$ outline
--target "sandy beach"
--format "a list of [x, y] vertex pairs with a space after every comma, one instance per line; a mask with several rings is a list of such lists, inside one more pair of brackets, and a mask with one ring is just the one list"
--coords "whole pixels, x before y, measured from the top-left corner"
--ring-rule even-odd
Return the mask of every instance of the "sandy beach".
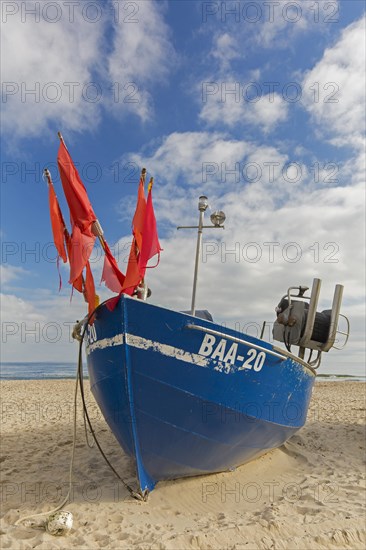
[[[85, 440], [82, 415], [79, 407], [76, 451], [71, 500], [64, 508], [72, 512], [74, 519], [73, 529], [67, 536], [54, 537], [40, 528], [13, 525], [19, 517], [53, 509], [67, 494], [73, 423], [73, 402], [74, 382], [70, 380], [8, 381], [1, 383], [2, 414], [1, 421], [2, 510], [0, 543], [2, 548], [23, 549], [89, 549], [100, 548], [173, 549], [298, 549], [365, 548], [365, 384], [353, 382], [317, 382], [305, 427], [281, 447], [234, 471], [202, 477], [160, 483], [150, 495], [147, 504], [132, 500], [123, 485], [115, 478], [95, 446], [90, 448]], [[125, 457], [111, 434], [91, 396], [88, 394], [90, 413], [101, 443], [117, 471], [130, 482], [134, 482], [134, 468], [129, 458]]]

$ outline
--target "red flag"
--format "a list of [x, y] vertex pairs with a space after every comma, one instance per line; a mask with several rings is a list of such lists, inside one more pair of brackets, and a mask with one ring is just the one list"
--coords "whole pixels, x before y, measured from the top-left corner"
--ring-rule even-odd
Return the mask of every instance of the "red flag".
[[134, 238], [131, 246], [125, 280], [123, 287], [123, 292], [127, 294], [132, 295], [135, 289], [141, 281], [144, 276], [141, 274], [138, 262], [138, 254], [136, 242], [136, 239]]
[[148, 262], [151, 258], [157, 254], [159, 255], [157, 264], [153, 267], [157, 266], [160, 260], [160, 252], [162, 249], [159, 242], [158, 237], [156, 221], [152, 200], [152, 183], [150, 181], [144, 222], [142, 246], [139, 257], [139, 264], [140, 272], [144, 277]]
[[[95, 288], [93, 276], [91, 270], [89, 260], [86, 265], [86, 273], [84, 293], [86, 301], [88, 302], [88, 315], [90, 316], [95, 309], [97, 305]], [[93, 319], [90, 319], [89, 323], [93, 323]]]
[[144, 189], [145, 173], [142, 172], [139, 184], [137, 202], [132, 224], [132, 230], [134, 237], [131, 246], [125, 281], [123, 287], [123, 292], [132, 296], [134, 290], [142, 280], [143, 276], [140, 272], [138, 261], [138, 257], [142, 246], [143, 236], [143, 231], [146, 207], [146, 201]]
[[116, 260], [113, 255], [106, 241], [104, 241], [104, 246], [105, 256], [101, 282], [104, 281], [107, 287], [114, 292], [119, 293], [121, 292], [125, 279], [125, 277], [118, 267]]
[[[74, 282], [73, 285], [74, 288], [80, 292], [83, 292], [83, 277], [81, 272], [79, 276]], [[72, 250], [71, 237], [67, 231], [66, 236], [66, 243], [69, 259], [71, 256]]]
[[141, 250], [142, 242], [142, 237], [145, 215], [146, 205], [146, 201], [144, 189], [144, 177], [146, 176], [141, 176], [138, 191], [138, 195], [135, 213], [132, 224], [133, 232], [134, 237], [135, 237], [138, 250]]
[[72, 284], [80, 277], [84, 268], [87, 264], [93, 248], [96, 236], [92, 235], [89, 235], [82, 233], [77, 225], [74, 225], [71, 237], [71, 249], [69, 254], [70, 268], [70, 276], [69, 283]]
[[[148, 261], [162, 250], [158, 238], [155, 216], [152, 201], [152, 189], [153, 181], [152, 178], [149, 184], [148, 198], [145, 205], [145, 195], [141, 193], [141, 180], [140, 183], [138, 201], [134, 218], [134, 222], [136, 222], [136, 226], [134, 226], [134, 238], [131, 247], [128, 265], [125, 281], [123, 287], [123, 292], [132, 295], [134, 290], [140, 283], [144, 277]], [[137, 244], [138, 238], [140, 242], [140, 248]], [[159, 256], [157, 265], [158, 265], [160, 257]]]
[[88, 261], [93, 248], [96, 236], [92, 233], [91, 226], [97, 219], [90, 202], [85, 188], [76, 169], [63, 141], [61, 139], [58, 154], [58, 164], [62, 183], [67, 202], [70, 210], [72, 229], [71, 242], [69, 254], [70, 268], [70, 278], [69, 282], [73, 285], [79, 278]]
[[49, 179], [49, 200], [50, 214], [54, 243], [58, 253], [58, 256], [61, 257], [64, 263], [67, 262], [67, 255], [65, 245], [65, 233], [66, 227], [56, 195], [54, 189], [52, 182]]
[[80, 178], [79, 174], [63, 141], [61, 139], [58, 154], [58, 164], [62, 183], [67, 202], [69, 207], [73, 223], [77, 225], [83, 233], [89, 233], [91, 229], [91, 224], [97, 219], [90, 202], [85, 188]]

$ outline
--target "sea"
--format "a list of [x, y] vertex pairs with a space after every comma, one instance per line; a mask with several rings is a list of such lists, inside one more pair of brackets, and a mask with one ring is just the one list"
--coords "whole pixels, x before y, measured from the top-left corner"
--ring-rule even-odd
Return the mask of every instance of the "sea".
[[[77, 370], [77, 364], [64, 362], [4, 362], [0, 364], [0, 380], [24, 380], [57, 379], [75, 379]], [[366, 382], [366, 377], [362, 374], [323, 373], [322, 373], [317, 374], [317, 381], [355, 381]], [[83, 366], [83, 376], [88, 379], [88, 373], [85, 363]]]
[[[52, 379], [75, 379], [77, 371], [77, 363], [57, 362], [4, 362], [0, 364], [0, 380], [19, 380]], [[88, 379], [88, 372], [85, 364], [83, 367], [83, 376]]]

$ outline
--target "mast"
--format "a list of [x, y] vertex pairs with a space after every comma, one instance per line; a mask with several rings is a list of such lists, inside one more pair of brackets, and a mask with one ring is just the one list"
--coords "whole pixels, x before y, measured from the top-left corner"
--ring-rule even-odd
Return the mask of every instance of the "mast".
[[197, 240], [193, 281], [192, 297], [191, 304], [191, 315], [194, 316], [196, 309], [196, 293], [197, 289], [198, 275], [202, 242], [202, 234], [204, 228], [211, 229], [225, 229], [223, 224], [226, 218], [224, 212], [220, 211], [216, 211], [211, 214], [210, 218], [213, 225], [211, 226], [207, 226], [203, 225], [204, 218], [204, 214], [209, 205], [207, 196], [201, 195], [198, 202], [199, 218], [198, 226], [178, 226], [177, 229], [197, 229]]

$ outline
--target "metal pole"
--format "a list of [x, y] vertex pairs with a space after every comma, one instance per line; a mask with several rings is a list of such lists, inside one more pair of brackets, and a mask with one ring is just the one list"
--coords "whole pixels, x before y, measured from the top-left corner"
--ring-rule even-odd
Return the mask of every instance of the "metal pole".
[[198, 231], [197, 242], [195, 262], [195, 267], [193, 283], [192, 301], [191, 306], [191, 315], [194, 316], [195, 314], [195, 308], [196, 292], [198, 273], [198, 269], [199, 263], [200, 253], [202, 238], [202, 231], [204, 215], [204, 210], [200, 210], [199, 219]]

